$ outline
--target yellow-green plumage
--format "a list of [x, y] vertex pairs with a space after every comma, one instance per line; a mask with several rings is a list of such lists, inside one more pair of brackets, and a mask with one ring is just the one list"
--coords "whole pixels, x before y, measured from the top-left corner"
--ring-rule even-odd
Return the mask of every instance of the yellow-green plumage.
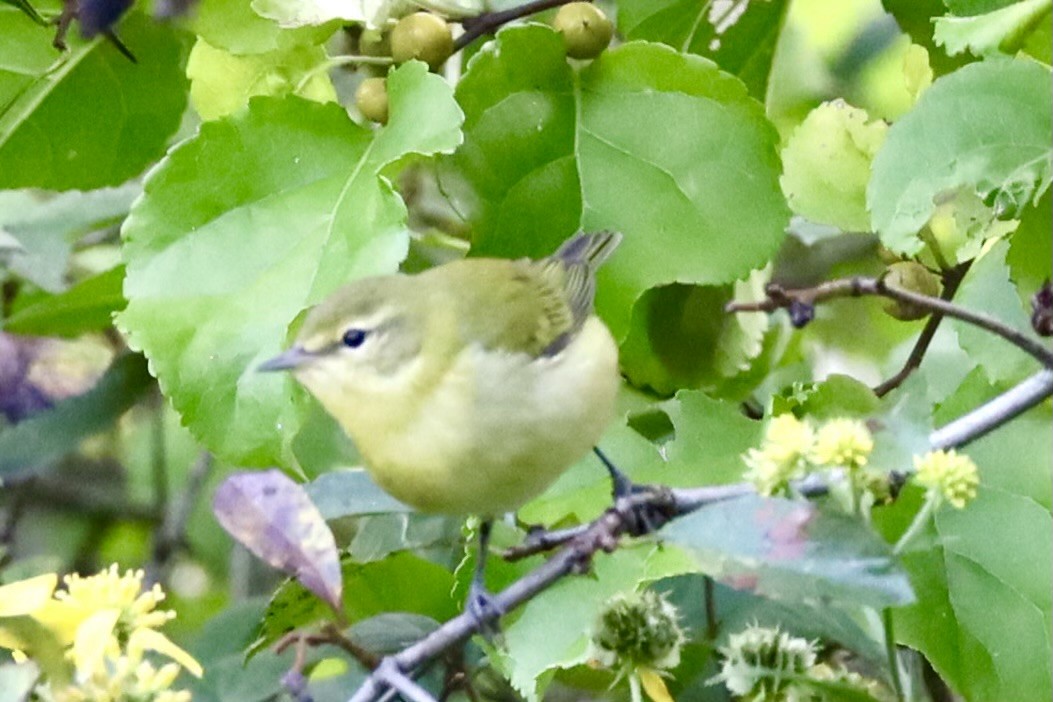
[[[620, 236], [610, 233], [573, 236], [554, 256], [540, 260], [469, 259], [446, 264], [414, 276], [398, 275], [359, 280], [338, 291], [309, 313], [297, 342], [294, 373], [350, 434], [377, 483], [396, 498], [424, 511], [493, 515], [516, 508], [541, 492], [594, 445], [612, 417], [619, 380], [616, 345], [603, 323], [592, 313], [595, 268], [616, 248]], [[341, 342], [348, 330], [362, 330], [364, 341], [353, 349]]]

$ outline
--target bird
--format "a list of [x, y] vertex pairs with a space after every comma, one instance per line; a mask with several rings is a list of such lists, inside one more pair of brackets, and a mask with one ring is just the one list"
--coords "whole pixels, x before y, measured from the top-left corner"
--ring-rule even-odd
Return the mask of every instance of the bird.
[[486, 605], [483, 571], [492, 519], [515, 510], [544, 491], [568, 468], [589, 453], [613, 418], [620, 379], [617, 344], [594, 310], [596, 271], [615, 252], [622, 238], [617, 232], [605, 231], [572, 235], [552, 255], [538, 259], [464, 258], [414, 274], [396, 274], [358, 279], [339, 289], [309, 311], [292, 347], [258, 367], [262, 371], [287, 371], [313, 395], [351, 438], [373, 480], [392, 496], [421, 512], [480, 516], [480, 552], [469, 600]]

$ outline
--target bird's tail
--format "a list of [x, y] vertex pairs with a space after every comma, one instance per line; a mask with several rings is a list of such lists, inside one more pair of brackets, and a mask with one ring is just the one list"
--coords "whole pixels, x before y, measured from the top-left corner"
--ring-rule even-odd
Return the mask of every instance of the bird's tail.
[[622, 237], [620, 233], [612, 231], [602, 231], [590, 233], [579, 232], [564, 242], [552, 257], [563, 262], [571, 267], [583, 264], [592, 272], [599, 268], [610, 256], [620, 244]]

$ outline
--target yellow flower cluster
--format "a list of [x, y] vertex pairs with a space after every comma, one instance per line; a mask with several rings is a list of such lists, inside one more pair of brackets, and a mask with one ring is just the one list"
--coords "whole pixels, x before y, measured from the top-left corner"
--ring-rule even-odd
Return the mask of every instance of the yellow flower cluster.
[[915, 479], [918, 484], [928, 489], [930, 494], [947, 501], [956, 508], [960, 509], [976, 496], [979, 479], [977, 465], [967, 456], [959, 454], [952, 450], [946, 451], [932, 451], [922, 456], [915, 456], [914, 463], [916, 472]]
[[[190, 702], [190, 692], [170, 690], [182, 668], [199, 678], [203, 671], [197, 661], [157, 630], [176, 614], [156, 607], [165, 597], [159, 585], [143, 592], [143, 571], [127, 571], [122, 575], [114, 564], [108, 569], [90, 577], [71, 575], [64, 578], [65, 589], [57, 591], [58, 575], [46, 574], [0, 587], [0, 617], [28, 617], [37, 621], [50, 639], [65, 650], [65, 660], [68, 670], [43, 670], [44, 675], [34, 691], [36, 697], [47, 702], [129, 701], [142, 702]], [[26, 637], [24, 630], [7, 630], [0, 619], [0, 646], [30, 656], [46, 643]], [[172, 660], [158, 668], [144, 656], [152, 651]]]
[[769, 423], [760, 449], [750, 449], [743, 457], [748, 469], [744, 477], [755, 485], [759, 493], [765, 496], [770, 496], [784, 490], [789, 481], [803, 477], [807, 464], [807, 459], [815, 440], [814, 433], [811, 427], [791, 414], [787, 413], [773, 418]]
[[854, 470], [864, 467], [873, 449], [873, 437], [863, 421], [848, 419], [836, 419], [826, 422], [816, 433], [807, 422], [787, 413], [774, 417], [768, 424], [760, 449], [750, 449], [743, 457], [748, 469], [744, 477], [755, 485], [760, 495], [769, 496], [785, 491], [790, 481], [803, 477], [809, 466], [818, 468], [836, 466]]
[[864, 467], [874, 447], [873, 439], [870, 432], [864, 423], [858, 420], [846, 419], [835, 419], [826, 423], [818, 432], [810, 457], [811, 461], [817, 465], [842, 466], [851, 469]]

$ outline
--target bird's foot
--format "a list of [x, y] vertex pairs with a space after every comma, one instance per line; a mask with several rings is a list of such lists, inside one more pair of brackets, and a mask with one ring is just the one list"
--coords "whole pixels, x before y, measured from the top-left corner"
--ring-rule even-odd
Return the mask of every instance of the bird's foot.
[[474, 578], [470, 586], [465, 606], [466, 613], [475, 620], [480, 634], [492, 643], [500, 643], [500, 637], [501, 633], [499, 621], [505, 612], [492, 593], [490, 593], [480, 581]]

